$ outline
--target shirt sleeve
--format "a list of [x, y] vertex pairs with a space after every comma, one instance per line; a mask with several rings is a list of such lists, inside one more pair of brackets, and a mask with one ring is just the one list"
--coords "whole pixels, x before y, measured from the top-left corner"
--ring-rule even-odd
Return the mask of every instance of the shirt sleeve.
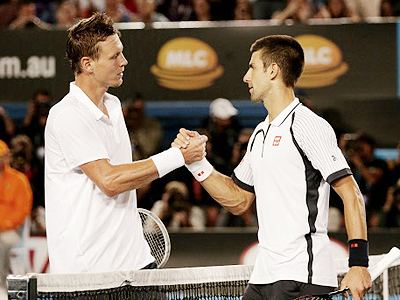
[[352, 174], [347, 162], [341, 150], [338, 146], [336, 136], [330, 124], [322, 118], [316, 116], [311, 118], [298, 118], [293, 126], [293, 130], [295, 138], [299, 143], [300, 148], [302, 149], [314, 168], [320, 171], [325, 181], [330, 184], [335, 180], [348, 175]]
[[246, 153], [243, 158], [239, 164], [234, 170], [232, 176], [234, 183], [243, 189], [250, 192], [255, 193], [254, 186], [254, 181], [251, 167], [250, 162], [250, 156], [249, 145]]
[[68, 165], [72, 168], [79, 166], [85, 163], [100, 159], [109, 159], [109, 156], [105, 147], [104, 143], [99, 136], [95, 129], [97, 120], [85, 117], [82, 112], [78, 111], [74, 108], [69, 108], [58, 114], [53, 126], [54, 131], [59, 144]]

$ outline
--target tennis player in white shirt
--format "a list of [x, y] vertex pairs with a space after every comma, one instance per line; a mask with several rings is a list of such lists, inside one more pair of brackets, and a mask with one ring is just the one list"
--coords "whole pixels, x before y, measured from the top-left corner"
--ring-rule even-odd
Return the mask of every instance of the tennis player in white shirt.
[[[243, 214], [255, 199], [259, 226], [259, 253], [243, 300], [290, 300], [306, 294], [320, 294], [332, 291], [338, 286], [327, 231], [329, 200], [329, 189], [331, 185], [344, 202], [346, 227], [349, 241], [349, 271], [341, 283], [342, 288], [349, 287], [355, 300], [361, 300], [372, 282], [368, 270], [368, 248], [364, 201], [347, 163], [338, 146], [334, 132], [329, 124], [299, 102], [294, 93], [294, 87], [304, 68], [304, 51], [296, 40], [289, 36], [275, 35], [259, 39], [251, 47], [251, 58], [248, 70], [243, 79], [248, 86], [252, 103], [263, 103], [268, 112], [267, 118], [256, 127], [250, 139], [246, 153], [242, 161], [235, 169], [231, 178], [216, 171], [206, 159], [187, 165], [193, 175], [216, 201], [234, 214]], [[191, 144], [197, 133], [181, 128], [180, 134], [171, 145], [183, 148]]]
[[45, 130], [45, 190], [47, 239], [51, 273], [67, 273], [100, 272], [119, 270], [131, 270], [154, 267], [154, 259], [143, 236], [141, 223], [137, 210], [136, 189], [187, 163], [202, 159], [205, 155], [205, 143], [208, 137], [202, 136], [195, 139], [188, 149], [171, 148], [144, 160], [132, 162], [131, 146], [119, 99], [107, 92], [109, 87], [119, 87], [123, 81], [123, 73], [128, 62], [123, 55], [123, 45], [120, 39], [120, 33], [114, 26], [111, 18], [104, 14], [96, 13], [91, 17], [80, 21], [69, 29], [67, 44], [67, 55], [76, 79], [70, 85], [70, 91], [61, 101], [51, 108]]

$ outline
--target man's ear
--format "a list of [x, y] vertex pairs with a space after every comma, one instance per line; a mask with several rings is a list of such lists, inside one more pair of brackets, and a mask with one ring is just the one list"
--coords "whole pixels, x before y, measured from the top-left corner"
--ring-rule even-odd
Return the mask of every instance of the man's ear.
[[280, 70], [279, 66], [275, 63], [271, 63], [268, 69], [268, 72], [271, 78], [271, 80], [276, 78], [278, 75], [280, 71]]
[[85, 56], [81, 58], [80, 62], [82, 71], [86, 73], [87, 73], [91, 74], [93, 71], [93, 59], [87, 56]]

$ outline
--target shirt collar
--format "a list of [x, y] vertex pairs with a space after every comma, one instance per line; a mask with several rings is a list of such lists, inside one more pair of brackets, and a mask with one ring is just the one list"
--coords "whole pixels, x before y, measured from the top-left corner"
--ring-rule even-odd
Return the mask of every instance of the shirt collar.
[[[271, 123], [271, 125], [276, 126], [280, 126], [285, 120], [300, 103], [299, 99], [297, 97], [278, 115]], [[269, 114], [267, 117], [269, 121]]]
[[[98, 120], [102, 118], [103, 117], [107, 119], [109, 118], [90, 100], [90, 99], [83, 91], [83, 90], [76, 85], [75, 82], [71, 82], [70, 85], [70, 93], [75, 97], [88, 108], [90, 112], [94, 115], [95, 119]], [[114, 117], [115, 114], [114, 114], [116, 106], [112, 100], [113, 100], [108, 93], [104, 93], [104, 102], [108, 111], [108, 113], [110, 117], [110, 119]]]

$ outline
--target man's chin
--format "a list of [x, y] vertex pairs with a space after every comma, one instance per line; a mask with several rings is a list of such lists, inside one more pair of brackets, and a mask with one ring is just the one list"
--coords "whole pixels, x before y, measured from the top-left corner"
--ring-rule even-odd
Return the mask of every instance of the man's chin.
[[122, 79], [117, 82], [109, 86], [115, 88], [116, 88], [122, 85], [123, 81]]
[[253, 97], [250, 97], [250, 100], [254, 103], [262, 103], [262, 99]]

